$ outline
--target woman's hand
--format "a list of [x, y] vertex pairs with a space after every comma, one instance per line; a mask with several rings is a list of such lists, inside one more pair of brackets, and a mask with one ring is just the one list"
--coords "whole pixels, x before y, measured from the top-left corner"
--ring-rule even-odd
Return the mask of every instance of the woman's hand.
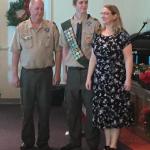
[[131, 79], [129, 80], [126, 79], [124, 84], [124, 88], [126, 91], [130, 91], [131, 89], [132, 83]]

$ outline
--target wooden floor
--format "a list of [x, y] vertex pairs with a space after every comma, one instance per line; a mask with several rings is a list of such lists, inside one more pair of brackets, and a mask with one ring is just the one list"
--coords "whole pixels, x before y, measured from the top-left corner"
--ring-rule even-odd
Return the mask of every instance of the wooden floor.
[[[20, 105], [7, 105], [1, 104], [0, 107], [0, 150], [19, 150], [19, 147], [21, 143], [20, 136], [22, 120], [22, 117]], [[58, 148], [62, 146], [68, 142], [68, 137], [70, 136], [65, 136], [65, 132], [67, 131], [65, 112], [64, 108], [61, 106], [56, 106], [52, 108], [50, 120], [50, 142], [49, 144], [54, 147], [58, 147]], [[124, 129], [120, 137], [120, 141], [118, 146], [118, 150], [150, 150], [150, 142], [148, 142], [137, 136], [130, 131], [131, 130]], [[101, 134], [101, 137], [99, 150], [103, 150], [105, 143], [103, 134]], [[83, 140], [83, 150], [88, 150], [88, 148], [84, 137]], [[35, 117], [36, 119], [36, 114]]]

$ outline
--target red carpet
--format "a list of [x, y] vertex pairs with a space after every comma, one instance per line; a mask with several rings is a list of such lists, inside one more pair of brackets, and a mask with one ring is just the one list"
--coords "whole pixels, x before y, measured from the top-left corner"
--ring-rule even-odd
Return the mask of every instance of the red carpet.
[[131, 150], [150, 150], [150, 142], [147, 141], [137, 135], [130, 129], [123, 129], [120, 136], [120, 141], [124, 144], [128, 146]]

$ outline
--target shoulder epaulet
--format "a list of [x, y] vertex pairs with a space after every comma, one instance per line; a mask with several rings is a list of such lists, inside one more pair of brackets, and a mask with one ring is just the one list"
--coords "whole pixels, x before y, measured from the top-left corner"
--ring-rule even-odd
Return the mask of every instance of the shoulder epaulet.
[[25, 26], [27, 22], [27, 20], [26, 20], [22, 22], [17, 25], [17, 29], [19, 27]]
[[91, 16], [89, 13], [87, 16], [87, 18], [88, 20]]
[[53, 24], [56, 25], [56, 24], [53, 20]]
[[55, 22], [53, 20], [53, 23], [57, 29], [58, 29], [58, 28]]
[[20, 24], [19, 22], [19, 25], [26, 24], [27, 20], [26, 20], [24, 22], [23, 20]]
[[88, 18], [92, 18], [94, 21], [98, 21], [98, 19], [93, 17], [89, 14], [88, 13]]
[[44, 22], [47, 27], [52, 27], [53, 23], [53, 22], [49, 20], [45, 20], [45, 22]]
[[97, 18], [93, 18], [93, 20], [98, 21], [98, 19]]

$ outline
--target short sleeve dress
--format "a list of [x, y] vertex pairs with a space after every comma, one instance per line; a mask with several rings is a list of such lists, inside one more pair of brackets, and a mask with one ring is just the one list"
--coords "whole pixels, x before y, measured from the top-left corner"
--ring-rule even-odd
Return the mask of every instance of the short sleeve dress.
[[130, 126], [134, 121], [133, 112], [131, 105], [130, 97], [130, 93], [124, 90], [124, 84], [126, 76], [125, 64], [124, 59], [123, 52], [123, 48], [127, 46], [130, 42], [129, 41], [129, 34], [125, 31], [123, 31], [119, 33], [118, 34], [109, 36], [99, 35], [95, 35], [95, 38], [93, 42], [93, 51], [96, 57], [97, 62], [95, 70], [93, 76], [93, 86], [94, 96], [92, 100], [93, 117], [93, 121], [94, 125], [95, 126], [99, 128], [121, 128], [126, 126]]

